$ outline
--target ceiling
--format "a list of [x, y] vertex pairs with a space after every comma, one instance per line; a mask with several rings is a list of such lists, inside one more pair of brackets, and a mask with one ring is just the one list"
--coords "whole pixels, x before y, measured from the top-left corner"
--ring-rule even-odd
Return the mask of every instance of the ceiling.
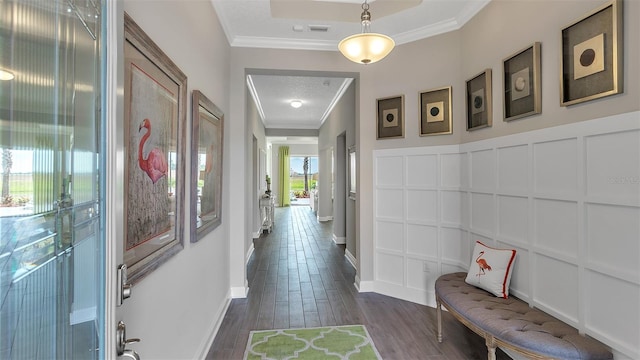
[[[361, 31], [360, 19], [362, 1], [358, 0], [212, 0], [219, 19], [231, 46], [240, 47], [315, 50], [337, 51], [338, 42], [343, 38]], [[262, 74], [249, 76], [247, 83], [266, 128], [318, 129], [351, 80], [343, 78], [308, 76], [291, 76]], [[491, 0], [369, 0], [372, 19], [371, 31], [389, 35], [399, 45], [461, 28], [470, 19]], [[292, 100], [302, 100], [302, 107], [295, 109], [289, 105]]]

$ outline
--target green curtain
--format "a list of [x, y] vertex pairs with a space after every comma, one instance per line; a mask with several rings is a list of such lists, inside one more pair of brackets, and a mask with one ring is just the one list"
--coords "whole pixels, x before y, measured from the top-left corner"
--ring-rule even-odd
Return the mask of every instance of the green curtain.
[[289, 146], [281, 146], [279, 149], [279, 164], [278, 175], [279, 179], [278, 196], [278, 201], [281, 206], [290, 206], [290, 171]]

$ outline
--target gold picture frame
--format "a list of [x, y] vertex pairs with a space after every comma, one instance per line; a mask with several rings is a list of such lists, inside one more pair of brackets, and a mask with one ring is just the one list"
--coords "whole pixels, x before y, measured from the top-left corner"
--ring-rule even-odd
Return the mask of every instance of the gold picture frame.
[[400, 96], [395, 96], [377, 99], [377, 139], [381, 139], [404, 138], [404, 95], [398, 95]]
[[222, 206], [223, 155], [224, 113], [199, 90], [193, 90], [192, 95], [192, 137], [191, 160], [191, 188], [195, 191], [191, 191], [191, 242], [197, 242], [221, 224]]
[[183, 248], [184, 210], [187, 77], [129, 16], [126, 12], [124, 18], [124, 42], [125, 76], [124, 97], [125, 101], [124, 132], [125, 139], [124, 240], [124, 261], [128, 268], [128, 282], [135, 284]]
[[452, 134], [452, 87], [448, 86], [422, 92], [419, 94], [420, 100], [420, 111], [421, 115], [420, 128], [420, 136], [424, 136], [448, 134]]
[[542, 108], [541, 99], [541, 42], [536, 42], [528, 47], [523, 49], [503, 60], [503, 83], [504, 87], [503, 116], [504, 121], [510, 121], [536, 114], [541, 113]]
[[486, 69], [486, 70], [470, 79], [466, 83], [466, 97], [467, 119], [467, 131], [469, 131], [492, 126], [492, 69]]
[[567, 106], [617, 94], [623, 92], [623, 5], [622, 0], [612, 0], [562, 29], [561, 34], [561, 63], [560, 86], [560, 100], [561, 106]]

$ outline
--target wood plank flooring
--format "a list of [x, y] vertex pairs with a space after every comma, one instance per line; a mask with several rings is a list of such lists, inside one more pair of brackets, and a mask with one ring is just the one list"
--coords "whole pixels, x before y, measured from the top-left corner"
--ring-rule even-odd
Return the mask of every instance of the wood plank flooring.
[[[286, 208], [276, 208], [274, 231], [270, 234], [265, 234], [254, 241], [255, 251], [249, 262], [247, 271], [250, 290], [246, 299], [233, 299], [206, 359], [242, 359], [250, 331], [255, 330], [313, 327], [336, 325], [362, 324], [366, 326], [381, 356], [386, 360], [405, 359], [447, 360], [474, 359], [487, 359], [487, 353], [483, 339], [456, 321], [447, 312], [443, 313], [444, 341], [439, 344], [436, 339], [436, 310], [432, 308], [374, 293], [358, 293], [354, 286], [355, 271], [344, 255], [344, 245], [335, 245], [332, 240], [331, 222], [319, 223], [308, 206], [293, 206]], [[498, 349], [498, 359], [511, 359]]]

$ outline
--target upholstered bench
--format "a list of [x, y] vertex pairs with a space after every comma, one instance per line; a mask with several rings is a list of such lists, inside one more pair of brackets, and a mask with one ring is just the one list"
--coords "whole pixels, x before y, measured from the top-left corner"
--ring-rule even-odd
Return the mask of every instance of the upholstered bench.
[[483, 290], [465, 283], [466, 273], [461, 272], [443, 275], [436, 280], [435, 289], [437, 308], [437, 321], [438, 341], [442, 343], [442, 314], [441, 306], [445, 307], [455, 318], [476, 333], [484, 338], [488, 349], [488, 360], [495, 360], [496, 347], [512, 351], [531, 359], [574, 359], [578, 360], [613, 359], [611, 351], [597, 340], [581, 335], [576, 329], [512, 296], [506, 299], [497, 297]]

